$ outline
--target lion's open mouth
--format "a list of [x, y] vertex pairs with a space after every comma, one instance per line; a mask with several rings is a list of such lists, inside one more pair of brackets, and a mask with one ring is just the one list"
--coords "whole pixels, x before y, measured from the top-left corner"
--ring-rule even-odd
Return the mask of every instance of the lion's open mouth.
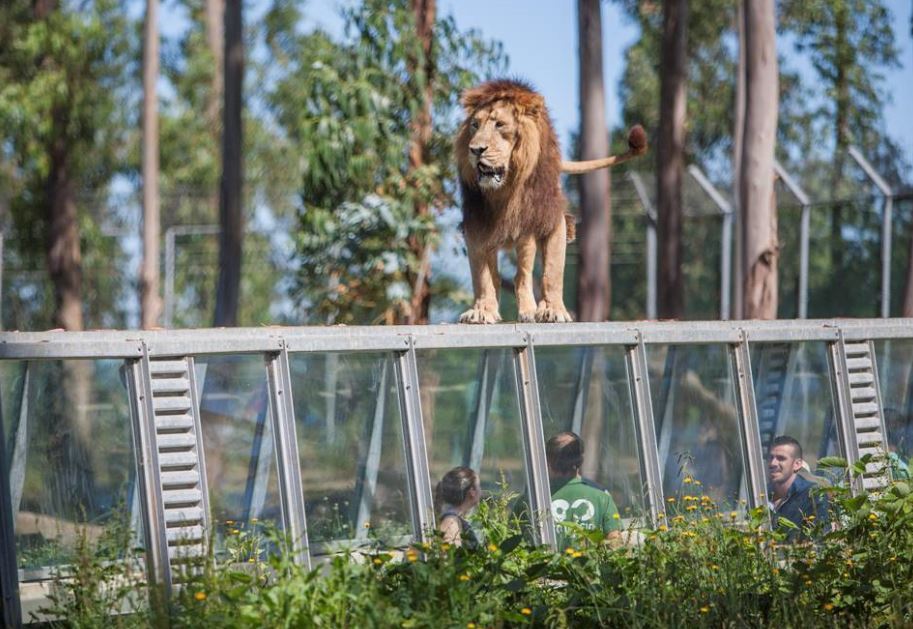
[[477, 169], [480, 181], [484, 181], [487, 179], [491, 180], [496, 185], [501, 185], [505, 172], [505, 167], [492, 167], [480, 162], [477, 167]]

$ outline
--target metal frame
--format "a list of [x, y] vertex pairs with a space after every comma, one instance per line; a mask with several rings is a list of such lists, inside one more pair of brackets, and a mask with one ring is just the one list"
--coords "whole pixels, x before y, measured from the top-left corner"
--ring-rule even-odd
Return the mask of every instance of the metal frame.
[[[828, 345], [830, 378], [837, 415], [836, 427], [841, 451], [851, 464], [858, 460], [846, 372], [845, 340], [913, 339], [913, 319], [872, 319], [858, 320], [583, 323], [542, 325], [368, 327], [220, 329], [216, 330], [7, 333], [0, 334], [0, 360], [38, 360], [120, 358], [126, 362], [128, 393], [138, 469], [137, 488], [144, 526], [147, 569], [150, 580], [167, 588], [171, 583], [155, 442], [149, 360], [183, 355], [192, 364], [195, 357], [231, 353], [263, 355], [268, 384], [270, 426], [275, 449], [284, 527], [294, 543], [295, 559], [310, 566], [307, 531], [289, 364], [290, 353], [391, 351], [403, 426], [403, 439], [414, 540], [425, 541], [434, 526], [431, 483], [421, 407], [416, 349], [511, 349], [514, 361], [530, 507], [537, 517], [534, 530], [537, 541], [551, 546], [557, 542], [551, 512], [539, 394], [545, 384], [538, 381], [534, 355], [536, 346], [624, 347], [648, 514], [654, 525], [663, 511], [662, 474], [646, 358], [646, 345], [714, 344], [727, 346], [736, 387], [740, 440], [752, 507], [764, 504], [765, 478], [750, 363], [751, 343], [822, 341]], [[0, 514], [0, 543], [13, 541], [12, 522]], [[0, 568], [4, 595], [16, 589], [15, 574]], [[2, 512], [10, 512], [9, 479], [4, 473], [4, 501]], [[485, 413], [481, 399], [476, 418], [481, 422]], [[372, 434], [381, 427], [376, 418]]]

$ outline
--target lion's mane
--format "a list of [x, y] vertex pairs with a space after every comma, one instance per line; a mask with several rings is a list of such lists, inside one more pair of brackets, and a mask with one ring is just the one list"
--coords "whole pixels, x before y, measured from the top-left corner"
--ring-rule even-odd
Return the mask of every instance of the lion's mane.
[[[532, 236], [539, 240], [552, 233], [567, 210], [568, 202], [560, 186], [561, 159], [558, 141], [543, 98], [528, 84], [518, 80], [503, 79], [486, 82], [463, 93], [461, 102], [467, 114], [459, 128], [455, 141], [455, 150], [462, 196], [463, 230], [480, 241], [499, 247], [510, 246], [523, 237]], [[478, 185], [475, 170], [469, 160], [469, 144], [472, 134], [470, 125], [474, 112], [499, 100], [511, 105], [518, 124], [518, 138], [510, 159], [509, 177], [500, 189], [484, 192]], [[572, 216], [567, 219], [568, 241], [574, 239], [574, 224]]]

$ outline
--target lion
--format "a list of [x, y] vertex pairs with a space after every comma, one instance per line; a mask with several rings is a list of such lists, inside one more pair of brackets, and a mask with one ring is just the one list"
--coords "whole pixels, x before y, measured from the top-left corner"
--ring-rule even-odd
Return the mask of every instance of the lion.
[[[495, 323], [501, 320], [498, 304], [500, 281], [497, 265], [498, 250], [515, 248], [517, 257], [515, 284], [519, 320], [523, 322], [568, 322], [572, 320], [563, 302], [563, 276], [567, 243], [575, 238], [575, 225], [559, 180], [562, 172], [576, 174], [616, 165], [646, 152], [646, 134], [640, 125], [633, 127], [628, 135], [629, 150], [622, 155], [581, 162], [562, 162], [558, 143], [543, 97], [522, 80], [501, 79], [487, 82], [465, 91], [460, 99], [467, 116], [459, 127], [454, 142], [462, 198], [463, 228], [470, 265], [474, 295], [474, 305], [460, 316], [460, 323]], [[537, 248], [542, 250], [543, 266], [540, 303], [536, 303], [533, 291], [533, 268]]]

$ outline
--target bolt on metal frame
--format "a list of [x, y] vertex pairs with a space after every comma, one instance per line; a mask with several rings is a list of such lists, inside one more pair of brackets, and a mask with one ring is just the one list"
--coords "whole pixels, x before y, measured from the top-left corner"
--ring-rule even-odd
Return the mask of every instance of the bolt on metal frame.
[[[913, 319], [873, 319], [865, 320], [587, 323], [565, 324], [509, 324], [494, 326], [438, 326], [218, 329], [160, 331], [4, 333], [0, 338], [0, 360], [120, 359], [124, 361], [138, 470], [137, 483], [146, 541], [147, 572], [151, 580], [168, 588], [171, 582], [155, 441], [149, 360], [179, 356], [190, 358], [229, 354], [262, 355], [268, 383], [269, 410], [277, 467], [284, 529], [294, 542], [295, 560], [310, 566], [306, 518], [289, 365], [290, 354], [323, 352], [385, 352], [392, 358], [403, 426], [403, 443], [414, 540], [426, 540], [434, 525], [431, 484], [421, 408], [416, 350], [512, 349], [530, 508], [536, 517], [534, 534], [540, 543], [555, 546], [556, 538], [552, 520], [539, 395], [546, 385], [536, 372], [535, 351], [536, 346], [616, 347], [624, 348], [646, 505], [654, 525], [664, 508], [661, 472], [646, 355], [646, 345], [721, 345], [727, 347], [736, 392], [743, 465], [751, 506], [765, 505], [766, 473], [762, 457], [750, 361], [752, 344], [767, 342], [794, 343], [808, 341], [827, 342], [840, 450], [851, 464], [859, 459], [849, 390], [844, 342], [913, 338]], [[4, 596], [18, 587], [17, 571], [0, 569]], [[0, 517], [0, 539], [9, 545], [13, 539], [12, 521]], [[5, 468], [0, 478], [4, 485], [2, 511], [10, 511], [9, 480]]]

